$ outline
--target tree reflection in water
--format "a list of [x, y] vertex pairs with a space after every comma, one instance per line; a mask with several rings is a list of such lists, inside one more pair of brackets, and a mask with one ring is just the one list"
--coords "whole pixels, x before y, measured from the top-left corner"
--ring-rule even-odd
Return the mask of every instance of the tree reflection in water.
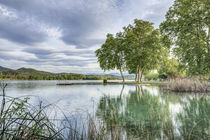
[[181, 103], [183, 107], [183, 111], [178, 114], [177, 116], [177, 120], [181, 122], [180, 123], [179, 130], [184, 139], [195, 140], [205, 140], [210, 139], [210, 102], [209, 98], [202, 96], [204, 97], [198, 98], [188, 98], [188, 100], [187, 102], [183, 102]]
[[[151, 94], [149, 90], [141, 88], [143, 87], [139, 85], [136, 87], [136, 91], [129, 91], [129, 95], [123, 95], [122, 90], [119, 96], [115, 97], [107, 96], [103, 96], [100, 100], [97, 111], [97, 115], [104, 123], [104, 127], [109, 133], [111, 139], [196, 139], [200, 138], [205, 139], [208, 137], [209, 133], [209, 103], [205, 97], [199, 99], [189, 98], [184, 101], [178, 100], [178, 105], [179, 103], [183, 107], [183, 111], [176, 115], [176, 121], [180, 123], [178, 130], [177, 130], [169, 108], [170, 100], [169, 95], [165, 96], [160, 94], [156, 95]], [[201, 137], [196, 137], [200, 135]]]

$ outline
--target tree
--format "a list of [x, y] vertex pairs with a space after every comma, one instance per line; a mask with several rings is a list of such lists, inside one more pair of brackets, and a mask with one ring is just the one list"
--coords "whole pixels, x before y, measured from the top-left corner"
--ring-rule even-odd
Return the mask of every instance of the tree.
[[209, 30], [210, 24], [209, 12], [210, 7], [209, 0], [175, 0], [174, 4], [169, 10], [166, 15], [166, 21], [162, 22], [160, 26], [161, 32], [166, 34], [171, 40], [175, 47], [174, 47], [173, 51], [175, 55], [179, 58], [180, 62], [186, 65], [189, 74], [194, 75], [204, 75], [210, 73], [210, 48], [209, 44], [210, 40], [210, 34]]
[[130, 73], [136, 73], [136, 80], [137, 82], [141, 82], [144, 71], [149, 71], [157, 68], [160, 63], [166, 55], [167, 55], [168, 51], [167, 45], [162, 43], [163, 38], [165, 40], [166, 38], [160, 34], [159, 30], [155, 29], [154, 30], [153, 23], [151, 23], [146, 21], [135, 19], [134, 21], [134, 25], [129, 25], [126, 27], [124, 27], [125, 32], [126, 44], [126, 65], [129, 72]]
[[183, 71], [182, 66], [176, 59], [172, 58], [173, 59], [167, 59], [163, 62], [165, 63], [162, 63], [158, 71], [159, 75], [159, 78], [164, 79], [168, 79], [166, 78], [172, 79], [180, 77], [184, 77], [185, 75], [185, 71]]
[[116, 34], [116, 37], [115, 37], [111, 34], [107, 34], [107, 38], [104, 44], [95, 52], [97, 57], [98, 57], [98, 62], [100, 63], [100, 67], [104, 70], [112, 70], [116, 69], [120, 71], [121, 76], [123, 80], [123, 84], [125, 81], [125, 77], [124, 79], [123, 71], [125, 68], [125, 62], [124, 45], [124, 41], [123, 32], [122, 34], [121, 32]]

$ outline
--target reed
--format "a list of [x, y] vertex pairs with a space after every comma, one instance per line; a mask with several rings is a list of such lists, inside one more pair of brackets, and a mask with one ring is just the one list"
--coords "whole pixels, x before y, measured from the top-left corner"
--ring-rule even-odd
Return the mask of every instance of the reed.
[[197, 80], [198, 79], [174, 79], [176, 80], [171, 80], [167, 85], [166, 89], [171, 91], [178, 92], [196, 92], [205, 93], [210, 92], [210, 82]]
[[1, 88], [3, 88], [3, 94], [1, 95], [2, 99], [0, 118], [0, 138], [4, 140], [11, 139], [61, 139], [62, 137], [60, 128], [57, 128], [54, 123], [50, 120], [45, 112], [45, 111], [48, 106], [43, 106], [40, 101], [40, 103], [39, 107], [35, 107], [28, 103], [28, 98], [15, 98], [7, 96], [6, 97], [5, 91], [6, 85], [5, 85]]

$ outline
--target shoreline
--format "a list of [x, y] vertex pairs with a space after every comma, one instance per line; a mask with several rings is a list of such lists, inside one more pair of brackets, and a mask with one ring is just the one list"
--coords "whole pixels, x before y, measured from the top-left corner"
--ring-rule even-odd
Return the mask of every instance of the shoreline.
[[127, 85], [137, 85], [142, 84], [140, 85], [144, 84], [157, 85], [164, 85], [168, 83], [169, 82], [155, 81], [144, 81], [139, 83], [137, 82], [124, 82], [126, 83], [118, 82], [109, 82], [105, 83], [101, 82], [93, 82], [79, 83], [61, 83], [55, 84], [59, 86], [63, 86], [78, 85], [124, 85], [122, 84]]

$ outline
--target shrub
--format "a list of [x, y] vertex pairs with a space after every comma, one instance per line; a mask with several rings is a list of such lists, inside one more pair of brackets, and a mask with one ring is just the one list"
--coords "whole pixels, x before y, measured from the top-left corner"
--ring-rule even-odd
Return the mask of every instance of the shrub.
[[107, 84], [107, 79], [104, 79], [103, 82], [105, 84]]

